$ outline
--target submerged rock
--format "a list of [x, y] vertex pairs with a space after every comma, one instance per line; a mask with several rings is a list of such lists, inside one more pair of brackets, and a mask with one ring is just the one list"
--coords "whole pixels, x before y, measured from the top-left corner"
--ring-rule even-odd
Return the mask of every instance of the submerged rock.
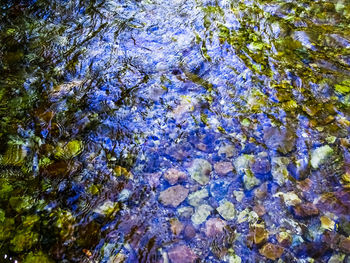
[[219, 175], [223, 176], [231, 172], [232, 172], [233, 168], [233, 166], [231, 162], [217, 162], [219, 163], [215, 163], [214, 166], [215, 172]]
[[178, 245], [180, 246], [173, 247], [173, 248], [169, 250], [168, 255], [171, 263], [193, 263], [197, 259], [197, 255], [188, 247], [184, 245]]
[[263, 225], [259, 225], [257, 224], [251, 227], [250, 228], [249, 233], [247, 237], [247, 241], [252, 245], [253, 244], [261, 244], [266, 242], [269, 236], [269, 232], [267, 231]]
[[165, 172], [163, 176], [165, 180], [166, 180], [172, 185], [176, 184], [179, 180], [185, 180], [187, 177], [186, 173], [183, 172], [179, 170], [174, 168], [170, 168]]
[[212, 170], [212, 166], [207, 160], [201, 159], [194, 159], [191, 163], [189, 168], [187, 168], [188, 171], [191, 176], [191, 178], [199, 183], [199, 184], [204, 185], [208, 183], [209, 181], [209, 176]]
[[294, 206], [300, 204], [302, 202], [298, 195], [291, 191], [292, 192], [282, 193], [284, 192], [279, 192], [274, 195], [274, 197], [279, 197], [283, 200], [287, 207], [288, 206]]
[[205, 230], [206, 236], [210, 237], [214, 237], [219, 235], [223, 233], [224, 231], [225, 226], [227, 225], [226, 222], [221, 219], [217, 218], [211, 218], [206, 222], [206, 226]]
[[333, 149], [328, 145], [326, 145], [315, 149], [315, 150], [312, 151], [311, 156], [311, 166], [315, 169], [316, 169], [325, 162], [328, 157], [333, 153]]
[[186, 206], [188, 207], [182, 207], [177, 209], [177, 212], [179, 216], [183, 218], [187, 218], [191, 217], [194, 212], [194, 209], [192, 207]]
[[246, 172], [243, 177], [243, 181], [244, 183], [245, 189], [250, 190], [261, 183], [259, 179], [255, 177], [253, 173], [250, 170], [246, 171]]
[[271, 167], [270, 162], [267, 157], [257, 157], [253, 162], [251, 169], [254, 174], [266, 174], [270, 172], [271, 171]]
[[189, 194], [188, 199], [188, 203], [192, 206], [196, 207], [203, 203], [205, 198], [209, 197], [209, 194], [207, 189], [205, 188], [202, 189], [197, 191], [193, 193]]
[[264, 140], [266, 145], [272, 150], [277, 150], [282, 153], [286, 154], [291, 151], [294, 147], [295, 141], [295, 136], [291, 129], [274, 127], [264, 128]]
[[169, 188], [161, 192], [159, 196], [159, 200], [163, 205], [168, 206], [176, 207], [186, 199], [188, 195], [189, 191], [189, 190], [180, 185], [176, 185], [176, 186], [169, 187]]
[[312, 203], [307, 202], [309, 203], [296, 204], [298, 205], [294, 206], [293, 210], [296, 217], [305, 218], [318, 215], [319, 213], [319, 211], [316, 206]]
[[272, 167], [271, 172], [274, 180], [278, 185], [282, 186], [288, 178], [289, 174], [288, 169], [287, 171], [287, 166], [289, 163], [290, 162], [288, 158], [284, 157], [276, 157], [271, 159]]
[[235, 159], [234, 164], [235, 168], [238, 173], [242, 173], [249, 169], [250, 165], [254, 158], [254, 156], [252, 155], [243, 154]]
[[221, 202], [220, 206], [216, 209], [221, 216], [226, 220], [233, 220], [235, 216], [235, 210], [234, 206], [231, 202], [224, 200], [226, 201]]
[[280, 258], [284, 251], [284, 248], [278, 245], [273, 244], [271, 243], [267, 243], [260, 249], [259, 250], [260, 254], [264, 256], [269, 259], [274, 260]]
[[170, 228], [173, 234], [175, 235], [179, 235], [182, 231], [184, 229], [184, 225], [177, 219], [176, 218], [172, 218], [172, 220], [171, 218], [169, 222], [170, 224]]
[[192, 216], [191, 219], [193, 223], [193, 224], [198, 225], [206, 221], [207, 218], [210, 214], [213, 209], [212, 207], [206, 204], [203, 204], [196, 208], [195, 212]]

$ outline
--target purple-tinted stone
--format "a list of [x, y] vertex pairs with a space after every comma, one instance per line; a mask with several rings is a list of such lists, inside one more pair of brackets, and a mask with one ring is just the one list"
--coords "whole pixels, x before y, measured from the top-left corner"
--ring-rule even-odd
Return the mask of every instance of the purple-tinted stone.
[[197, 258], [196, 254], [188, 247], [184, 245], [178, 245], [180, 246], [173, 247], [168, 253], [169, 258], [171, 263], [193, 263]]

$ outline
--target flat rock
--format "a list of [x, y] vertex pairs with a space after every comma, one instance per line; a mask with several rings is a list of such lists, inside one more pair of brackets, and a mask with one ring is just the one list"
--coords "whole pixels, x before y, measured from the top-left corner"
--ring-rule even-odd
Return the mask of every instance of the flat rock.
[[227, 225], [225, 221], [221, 219], [217, 218], [212, 218], [208, 220], [205, 225], [205, 230], [206, 236], [210, 237], [214, 237], [219, 235], [223, 233], [224, 231], [225, 226]]
[[214, 169], [217, 174], [223, 176], [231, 172], [232, 172], [233, 168], [233, 166], [231, 162], [218, 162], [214, 164]]
[[188, 195], [189, 191], [189, 190], [180, 185], [176, 185], [176, 186], [169, 187], [169, 188], [161, 192], [159, 196], [159, 200], [163, 205], [168, 206], [176, 207], [186, 199]]
[[251, 166], [251, 169], [254, 174], [266, 174], [270, 172], [271, 170], [271, 166], [270, 162], [268, 158], [260, 157], [259, 157], [255, 159], [254, 160]]
[[312, 151], [311, 156], [311, 166], [315, 169], [316, 169], [325, 162], [328, 157], [332, 155], [333, 151], [333, 150], [329, 145], [325, 145], [320, 147], [319, 147]]
[[259, 250], [260, 254], [264, 256], [269, 259], [274, 260], [280, 258], [284, 251], [284, 248], [278, 245], [273, 244], [271, 243], [267, 243], [260, 249]]
[[176, 184], [179, 181], [185, 180], [187, 177], [186, 173], [184, 173], [184, 172], [174, 168], [170, 168], [165, 172], [163, 176], [165, 180], [166, 180], [172, 185]]
[[296, 204], [298, 205], [294, 206], [293, 210], [296, 217], [305, 218], [313, 216], [317, 216], [319, 214], [319, 210], [318, 209], [313, 203], [308, 202], [306, 203]]
[[295, 143], [295, 136], [291, 129], [274, 127], [264, 128], [264, 139], [265, 143], [269, 148], [273, 150], [277, 150], [282, 153], [286, 154], [291, 151], [294, 147]]
[[189, 167], [187, 169], [192, 179], [198, 182], [199, 184], [204, 185], [208, 183], [210, 178], [210, 174], [212, 171], [212, 166], [207, 160], [201, 159], [194, 159], [191, 163]]
[[221, 202], [220, 206], [216, 209], [221, 216], [226, 220], [233, 220], [235, 216], [235, 209], [233, 203], [225, 200]]
[[200, 190], [199, 190], [188, 195], [188, 203], [192, 206], [196, 207], [203, 203], [205, 198], [209, 197], [208, 189], [204, 188]]
[[251, 227], [250, 228], [249, 233], [247, 239], [250, 244], [261, 244], [266, 242], [269, 236], [269, 232], [265, 229], [263, 225], [255, 225]]
[[188, 247], [184, 245], [179, 245], [170, 249], [168, 253], [169, 258], [171, 263], [193, 263], [197, 259], [197, 255]]
[[212, 207], [206, 204], [203, 204], [196, 208], [195, 212], [192, 216], [191, 219], [193, 223], [193, 224], [198, 225], [206, 221], [207, 218], [210, 214], [213, 209]]

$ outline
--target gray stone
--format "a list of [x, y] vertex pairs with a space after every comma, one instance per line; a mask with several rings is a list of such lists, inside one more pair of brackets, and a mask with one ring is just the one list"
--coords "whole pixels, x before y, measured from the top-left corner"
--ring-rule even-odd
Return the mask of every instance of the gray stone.
[[187, 169], [192, 179], [198, 182], [199, 184], [204, 185], [208, 183], [210, 178], [211, 177], [209, 177], [212, 170], [212, 166], [207, 160], [201, 159], [194, 159], [191, 163], [190, 167]]
[[163, 205], [168, 206], [176, 207], [186, 199], [188, 195], [189, 191], [189, 190], [180, 185], [176, 185], [176, 186], [169, 187], [169, 188], [161, 192], [159, 196], [159, 200]]
[[213, 209], [212, 207], [206, 204], [203, 204], [201, 205], [195, 209], [195, 213], [192, 215], [191, 219], [193, 223], [193, 224], [198, 225], [206, 221], [207, 218], [210, 214]]

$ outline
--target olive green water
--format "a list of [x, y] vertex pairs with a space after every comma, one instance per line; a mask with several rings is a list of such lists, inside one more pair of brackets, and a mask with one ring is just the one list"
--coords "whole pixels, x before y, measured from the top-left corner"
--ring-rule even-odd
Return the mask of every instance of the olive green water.
[[349, 153], [350, 97], [350, 3], [345, 0], [332, 1], [240, 0], [212, 1], [181, 0], [171, 1], [120, 1], [116, 0], [18, 1], [0, 3], [0, 262], [169, 262], [173, 263], [202, 262], [350, 262], [350, 157]]

